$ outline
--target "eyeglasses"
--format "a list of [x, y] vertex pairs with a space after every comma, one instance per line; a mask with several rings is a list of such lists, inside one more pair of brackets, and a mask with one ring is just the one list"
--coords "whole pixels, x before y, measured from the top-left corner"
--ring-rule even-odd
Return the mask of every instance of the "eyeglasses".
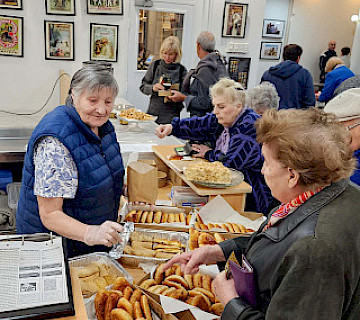
[[346, 129], [349, 131], [354, 128], [360, 125], [360, 122], [354, 124], [347, 126], [346, 125]]

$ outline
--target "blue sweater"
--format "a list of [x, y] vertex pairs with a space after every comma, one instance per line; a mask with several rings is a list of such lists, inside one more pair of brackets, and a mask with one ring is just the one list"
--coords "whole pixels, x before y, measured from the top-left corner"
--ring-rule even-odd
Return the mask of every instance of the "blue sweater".
[[[255, 122], [260, 116], [251, 109], [247, 109], [229, 130], [230, 138], [229, 147], [226, 154], [214, 149], [206, 152], [205, 158], [210, 161], [220, 161], [226, 166], [241, 171], [244, 175], [245, 181], [251, 185], [253, 190], [252, 194], [248, 194], [246, 200], [246, 210], [250, 210], [267, 214], [272, 201], [271, 193], [265, 182], [264, 178], [261, 172], [263, 161], [260, 144], [256, 140], [256, 131], [254, 125]], [[175, 118], [172, 122], [173, 127], [172, 134], [179, 138], [199, 141], [200, 142], [210, 142], [215, 147], [216, 141], [219, 137], [224, 129], [222, 125], [218, 123], [215, 114], [208, 114], [202, 117], [193, 117], [186, 119]]]
[[286, 60], [271, 68], [262, 75], [261, 82], [268, 81], [274, 84], [278, 92], [280, 98], [279, 109], [286, 109], [293, 108], [300, 109], [315, 106], [315, 99], [313, 81], [311, 74], [304, 68], [297, 63], [289, 60]]
[[358, 150], [354, 152], [354, 156], [357, 160], [357, 167], [350, 179], [355, 183], [360, 186], [360, 150]]
[[349, 78], [354, 76], [354, 73], [349, 69], [345, 66], [341, 66], [341, 67], [336, 68], [327, 74], [325, 78], [325, 81], [323, 90], [322, 90], [318, 100], [321, 102], [326, 102], [333, 98], [334, 92], [337, 87], [345, 80]]
[[[60, 106], [45, 116], [36, 127], [29, 141], [24, 163], [22, 184], [16, 218], [17, 232], [23, 234], [49, 231], [42, 223], [40, 219], [37, 201], [33, 191], [34, 185], [35, 170], [33, 161], [34, 153], [34, 147], [42, 136], [53, 136], [59, 139], [70, 152], [78, 170], [78, 188], [74, 199], [63, 199], [63, 211], [68, 215], [86, 224], [98, 225], [108, 220], [116, 221], [119, 205], [119, 201], [123, 185], [123, 179], [124, 171], [122, 159], [113, 126], [109, 121], [99, 128], [99, 137], [94, 134], [87, 125], [83, 122], [74, 107]], [[98, 251], [105, 251], [109, 248], [102, 246], [96, 246], [90, 247], [81, 242], [71, 240], [67, 240], [69, 256]]]

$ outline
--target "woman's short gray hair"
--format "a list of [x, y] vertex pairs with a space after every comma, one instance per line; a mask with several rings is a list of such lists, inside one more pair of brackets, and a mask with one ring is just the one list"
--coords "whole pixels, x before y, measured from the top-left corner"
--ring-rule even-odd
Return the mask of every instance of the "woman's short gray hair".
[[73, 101], [71, 95], [72, 94], [76, 97], [80, 95], [85, 91], [91, 92], [96, 90], [100, 90], [105, 88], [109, 88], [113, 93], [114, 99], [117, 95], [119, 90], [118, 85], [116, 80], [109, 70], [103, 66], [99, 65], [85, 67], [77, 71], [74, 75], [71, 81], [70, 85], [69, 94], [66, 100], [66, 105], [73, 105]]
[[209, 52], [213, 52], [215, 49], [215, 39], [214, 34], [208, 31], [204, 31], [200, 33], [197, 38], [197, 42], [201, 47], [204, 51]]
[[215, 95], [216, 96], [221, 96], [225, 97], [226, 101], [235, 105], [239, 103], [242, 105], [240, 106], [245, 106], [245, 99], [246, 95], [244, 90], [241, 84], [229, 78], [222, 78], [210, 88], [210, 94], [213, 99]]
[[265, 81], [259, 85], [247, 91], [247, 105], [255, 110], [259, 115], [263, 114], [266, 110], [271, 108], [278, 109], [279, 105], [279, 101], [280, 99], [277, 92], [276, 87], [272, 83]]

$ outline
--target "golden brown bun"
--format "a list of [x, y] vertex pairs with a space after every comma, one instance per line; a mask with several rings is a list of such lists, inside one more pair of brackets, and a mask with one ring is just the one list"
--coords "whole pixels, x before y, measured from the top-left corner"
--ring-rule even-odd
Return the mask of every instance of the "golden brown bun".
[[184, 277], [188, 284], [189, 288], [189, 289], [193, 289], [194, 288], [193, 281], [193, 276], [189, 274], [185, 274], [187, 275], [184, 275]]
[[135, 289], [130, 298], [129, 302], [132, 304], [133, 304], [137, 301], [141, 301], [140, 300], [142, 293], [143, 292], [139, 289]]
[[133, 289], [129, 286], [127, 287], [123, 290], [123, 297], [127, 300], [129, 300], [133, 292]]
[[226, 223], [224, 224], [228, 227], [229, 231], [229, 232], [234, 233], [235, 232], [231, 223]]
[[152, 211], [148, 213], [146, 222], [148, 223], [152, 223], [153, 221], [153, 215], [154, 215], [153, 211]]
[[224, 309], [224, 305], [223, 307], [222, 303], [217, 303], [213, 304], [210, 308], [209, 311], [215, 314], [216, 315], [221, 316]]
[[189, 248], [190, 250], [194, 250], [194, 249], [198, 248], [199, 231], [196, 230], [192, 228], [190, 228], [189, 231]]
[[168, 216], [168, 221], [166, 222], [171, 223], [175, 222], [175, 214], [174, 213], [170, 213]]
[[176, 268], [177, 270], [178, 265], [173, 265], [172, 267], [167, 269], [166, 271], [165, 269], [165, 278], [171, 275], [176, 273]]
[[[114, 293], [110, 293], [106, 301], [104, 316], [104, 319], [106, 320], [110, 320], [110, 314], [113, 309], [116, 308], [119, 298], [118, 294]], [[121, 299], [123, 299], [122, 297]]]
[[202, 223], [200, 223], [200, 229], [205, 231], [209, 230], [208, 229], [207, 225], [206, 225]]
[[211, 276], [208, 275], [204, 275], [202, 278], [202, 285], [201, 287], [211, 292], [211, 286], [212, 280]]
[[199, 247], [205, 245], [210, 245], [215, 244], [217, 243], [214, 237], [210, 234], [205, 232], [201, 232], [199, 236], [198, 241]]
[[148, 300], [146, 296], [144, 294], [141, 298], [140, 305], [141, 303], [142, 310], [144, 314], [146, 320], [152, 320], [152, 317]]
[[232, 223], [232, 226], [235, 233], [240, 233], [241, 231], [239, 227], [236, 223]]
[[163, 284], [169, 287], [174, 287], [178, 289], [184, 288], [180, 283], [173, 281], [165, 279], [163, 282]]
[[137, 218], [136, 210], [133, 210], [131, 211], [126, 215], [124, 220], [127, 222], [128, 221], [132, 222], [136, 222]]
[[134, 249], [133, 247], [132, 253], [133, 251], [133, 255], [145, 257], [154, 257], [156, 253], [156, 251], [149, 249], [144, 248], [138, 249]]
[[97, 317], [98, 320], [104, 320], [105, 318], [105, 308], [107, 299], [109, 295], [109, 291], [108, 293], [105, 289], [100, 289], [102, 290], [99, 290], [95, 297], [95, 301], [94, 302], [95, 306], [95, 310]]
[[162, 214], [161, 223], [167, 223], [168, 221], [168, 213], [164, 213]]
[[136, 241], [132, 241], [131, 243], [131, 247], [134, 249], [152, 249], [152, 242]]
[[202, 293], [206, 295], [209, 299], [211, 303], [214, 303], [215, 301], [215, 295], [209, 290], [202, 288], [196, 287], [198, 288], [194, 288], [194, 291], [197, 291]]
[[179, 214], [180, 222], [185, 223], [186, 223], [186, 217], [184, 213], [182, 212]]
[[224, 238], [221, 234], [218, 233], [215, 233], [214, 236], [215, 239], [217, 243], [219, 243], [226, 240]]
[[139, 223], [143, 212], [144, 211], [140, 210], [136, 212], [136, 221], [133, 222]]
[[168, 286], [164, 285], [157, 285], [153, 286], [152, 285], [149, 289], [148, 287], [148, 291], [152, 292], [156, 294], [161, 294], [164, 290], [168, 289]]
[[144, 212], [143, 212], [141, 216], [140, 223], [146, 223], [148, 214], [150, 213], [146, 211]]
[[116, 308], [111, 311], [110, 316], [111, 320], [134, 320], [132, 316], [127, 312], [124, 309], [120, 308]]
[[223, 223], [221, 224], [221, 228], [227, 231], [227, 232], [231, 232], [230, 231], [227, 225]]
[[162, 212], [161, 211], [157, 211], [154, 215], [153, 219], [153, 223], [157, 223], [157, 224], [161, 222], [162, 214]]
[[210, 307], [211, 305], [210, 299], [203, 293], [194, 289], [195, 290], [190, 290], [188, 291], [188, 295], [191, 296], [195, 297], [197, 295], [201, 295], [204, 299], [206, 303], [207, 307], [206, 306], [207, 311]]
[[133, 249], [130, 245], [126, 245], [124, 248], [124, 253], [129, 255], [133, 255]]
[[181, 271], [181, 267], [177, 265], [177, 267], [175, 273], [177, 275], [181, 277], [183, 276], [183, 272]]
[[148, 289], [150, 287], [157, 284], [154, 279], [148, 279], [144, 281], [140, 284], [140, 287], [144, 289]]
[[194, 223], [195, 229], [200, 230], [201, 230], [200, 223], [196, 222]]
[[194, 306], [198, 307], [204, 311], [206, 311], [207, 312], [209, 308], [205, 297], [203, 296], [205, 295], [200, 294], [198, 295], [197, 293], [197, 295], [190, 297], [186, 300], [186, 303], [190, 304]]
[[208, 223], [207, 225], [209, 230], [213, 229], [214, 227], [215, 229], [215, 225], [212, 223]]
[[186, 217], [186, 225], [189, 225], [190, 223], [190, 222], [192, 215], [190, 214], [189, 213]]
[[200, 274], [197, 274], [193, 275], [193, 283], [194, 287], [202, 287], [202, 277], [204, 277]]
[[176, 290], [178, 290], [174, 287], [169, 287], [161, 293], [162, 295], [169, 296], [170, 293]]
[[154, 275], [154, 279], [156, 283], [157, 284], [161, 284], [164, 279], [164, 275], [163, 266], [165, 264], [160, 264], [156, 269]]
[[117, 308], [121, 308], [125, 310], [132, 316], [134, 315], [134, 310], [133, 305], [125, 298], [123, 297], [119, 299], [117, 304]]
[[164, 252], [158, 251], [160, 252], [156, 252], [154, 257], [156, 258], [167, 259], [172, 259], [174, 257], [175, 253], [170, 253]]
[[143, 318], [143, 314], [141, 309], [141, 305], [139, 301], [136, 301], [134, 304], [134, 313], [135, 319], [138, 319]]
[[118, 277], [118, 279], [117, 277], [113, 286], [114, 291], [115, 290], [119, 290], [123, 292], [126, 287], [130, 286], [129, 282], [123, 277]]
[[[189, 285], [188, 284], [184, 278], [178, 275], [172, 275], [168, 276], [165, 280], [167, 281], [171, 281], [179, 283], [180, 285], [186, 289], [189, 289]], [[165, 281], [164, 282], [165, 284]]]
[[245, 227], [241, 224], [238, 224], [238, 225], [240, 229], [241, 233], [246, 233], [247, 232]]
[[174, 213], [174, 222], [180, 222], [180, 214], [176, 213], [175, 215]]
[[178, 288], [180, 289], [176, 289], [167, 294], [167, 296], [168, 296], [175, 299], [182, 300], [182, 301], [186, 300], [188, 296], [188, 292], [187, 290], [183, 288]]

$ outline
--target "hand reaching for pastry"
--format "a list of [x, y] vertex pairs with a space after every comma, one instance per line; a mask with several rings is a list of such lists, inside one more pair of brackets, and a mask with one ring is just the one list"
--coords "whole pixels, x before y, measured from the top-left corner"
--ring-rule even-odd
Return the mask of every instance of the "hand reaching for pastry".
[[225, 259], [222, 249], [219, 245], [206, 245], [189, 252], [184, 253], [173, 258], [166, 263], [163, 268], [164, 272], [175, 264], [179, 264], [181, 267], [181, 271], [185, 274], [194, 274], [198, 272], [200, 264], [213, 263], [219, 261], [224, 261]]
[[119, 224], [115, 222], [111, 221], [106, 221], [100, 225], [88, 225], [85, 233], [84, 240], [85, 243], [90, 246], [97, 245], [104, 245], [110, 247], [114, 244], [116, 244], [122, 241], [122, 237], [118, 234], [123, 231], [123, 227]]
[[205, 154], [207, 151], [212, 150], [211, 148], [205, 145], [199, 144], [192, 144], [192, 150], [198, 152], [192, 155], [194, 157], [205, 158]]
[[156, 131], [155, 129], [155, 134], [161, 139], [168, 135], [172, 132], [172, 125], [170, 124], [164, 124], [166, 125], [161, 125], [157, 126]]

